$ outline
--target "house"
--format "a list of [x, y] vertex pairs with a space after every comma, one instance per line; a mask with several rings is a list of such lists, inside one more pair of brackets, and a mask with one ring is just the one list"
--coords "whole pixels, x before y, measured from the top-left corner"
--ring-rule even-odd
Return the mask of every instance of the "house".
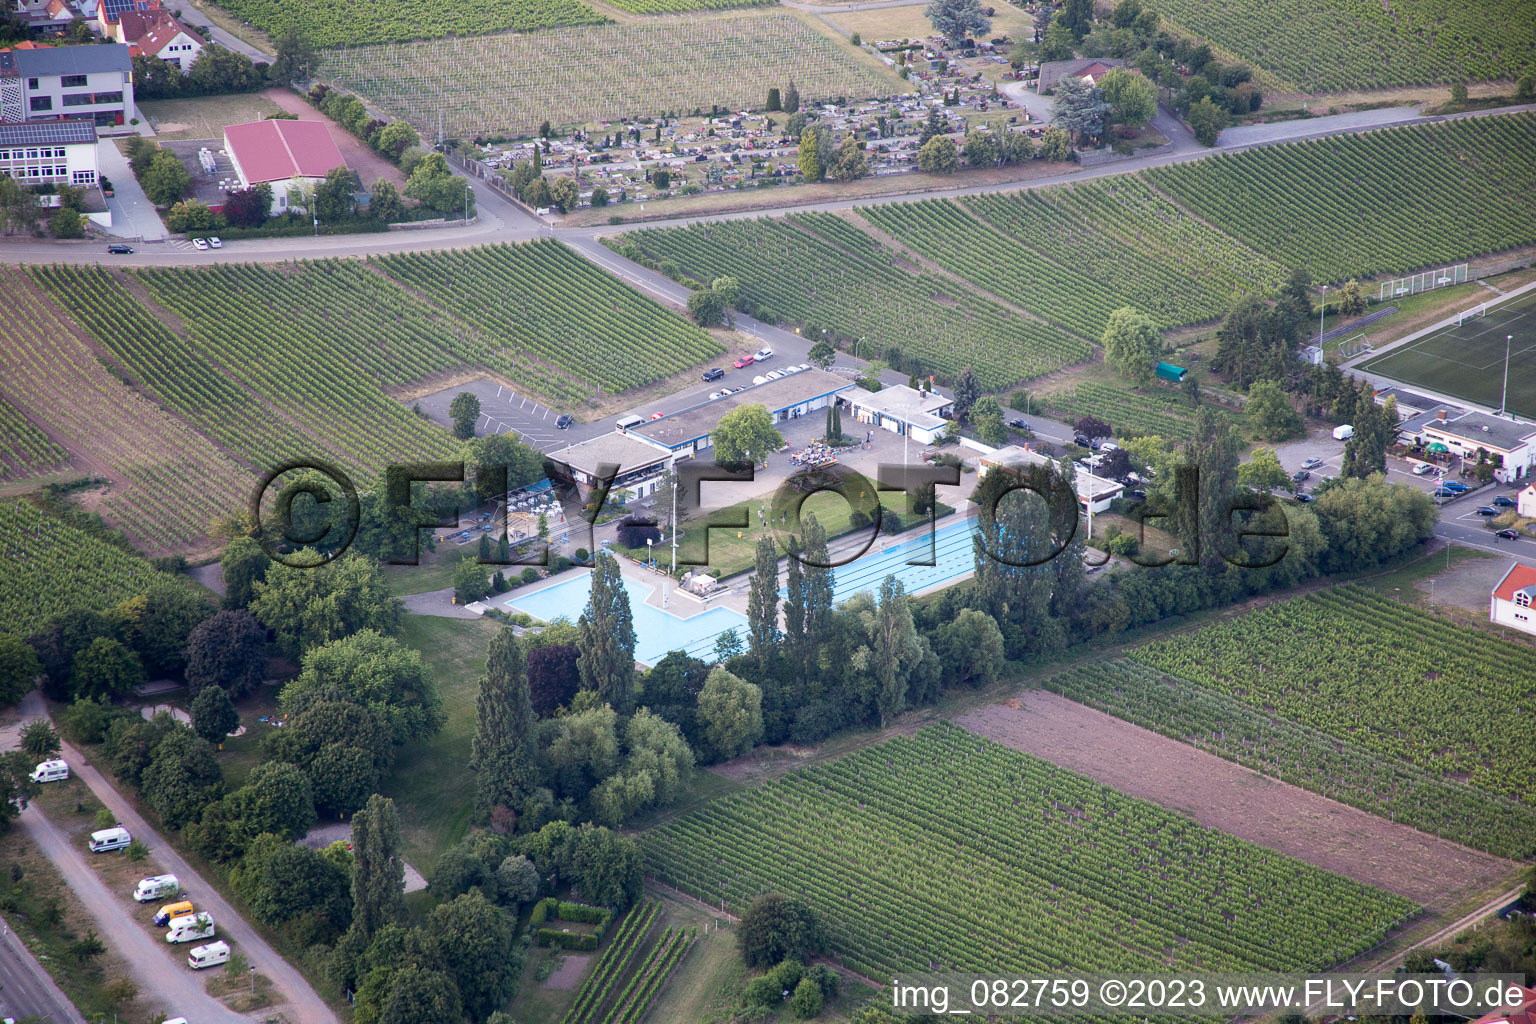
[[41, 36], [61, 36], [79, 14], [69, 0], [18, 0], [13, 9], [13, 16], [23, 19], [31, 32]]
[[141, 12], [160, 8], [160, 0], [97, 0], [96, 16], [97, 28], [104, 38], [115, 39], [116, 26], [122, 14], [132, 11]]
[[131, 58], [127, 46], [116, 44], [26, 48], [22, 45], [0, 52], [0, 121], [53, 120], [63, 116], [92, 119], [98, 128], [126, 125], [135, 115]]
[[96, 186], [99, 178], [97, 136], [94, 122], [84, 119], [55, 118], [51, 120], [16, 123], [0, 123], [0, 175], [11, 177], [22, 185], [67, 184], [84, 187]]
[[120, 15], [115, 27], [115, 38], [148, 57], [155, 57], [177, 64], [181, 73], [186, 74], [206, 43], [201, 36], [182, 25], [170, 12], [158, 9], [151, 9], [146, 11], [127, 11]]
[[1520, 998], [1516, 1001], [1491, 1011], [1470, 1024], [1536, 1024], [1536, 988], [1522, 988]]
[[879, 392], [870, 392], [860, 389], [849, 392], [845, 399], [857, 422], [873, 425], [904, 436], [923, 444], [933, 444], [945, 430], [950, 422], [944, 417], [953, 412], [953, 400], [933, 391], [921, 391], [906, 385], [885, 386]]
[[1517, 562], [1512, 564], [1504, 576], [1491, 592], [1490, 603], [1490, 621], [1496, 624], [1511, 627], [1536, 637], [1536, 569]]
[[272, 119], [227, 126], [224, 132], [224, 148], [243, 188], [265, 183], [272, 188], [271, 212], [274, 216], [287, 212], [289, 189], [312, 189], [323, 181], [330, 169], [347, 166], [325, 123], [318, 121]]
[[1124, 66], [1124, 61], [1114, 58], [1078, 58], [1070, 60], [1047, 62], [1041, 65], [1038, 79], [1036, 84], [1038, 93], [1042, 95], [1050, 93], [1061, 78], [1068, 77], [1077, 77], [1086, 79], [1091, 85], [1114, 68]]
[[1423, 420], [1415, 436], [1418, 442], [1431, 451], [1440, 451], [1459, 456], [1470, 463], [1477, 463], [1480, 451], [1486, 452], [1495, 466], [1495, 477], [1506, 483], [1525, 477], [1536, 467], [1536, 425], [1480, 412], [1469, 412], [1453, 419], [1443, 409], [1432, 418]]
[[1536, 518], [1536, 484], [1531, 484], [1517, 494], [1517, 514], [1523, 517]]

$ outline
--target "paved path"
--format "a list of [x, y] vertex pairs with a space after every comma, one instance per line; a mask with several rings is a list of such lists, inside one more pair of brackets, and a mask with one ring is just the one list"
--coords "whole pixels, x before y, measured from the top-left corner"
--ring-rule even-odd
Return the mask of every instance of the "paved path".
[[162, 241], [168, 236], [163, 223], [135, 177], [127, 160], [111, 139], [103, 138], [98, 141], [98, 158], [100, 173], [109, 179], [116, 194], [106, 202], [114, 220], [110, 233], [121, 237], [139, 238], [147, 242]]
[[[175, 849], [152, 830], [146, 821], [78, 750], [64, 742], [61, 756], [70, 762], [72, 773], [86, 783], [95, 795], [135, 837], [147, 843], [164, 870], [177, 875], [199, 904], [212, 913], [222, 936], [235, 941], [259, 972], [270, 978], [300, 1024], [337, 1024], [337, 1016], [293, 966], [283, 959]], [[134, 951], [139, 939], [153, 948], [157, 942], [141, 928], [119, 926], [125, 908], [109, 893], [83, 861], [86, 854], [65, 844], [49, 857], [57, 863], [62, 859], [78, 868], [108, 902], [81, 897], [104, 926], [102, 931], [120, 938], [129, 960], [145, 972], [142, 979], [146, 991], [171, 993], [190, 983], [201, 996], [201, 982], [192, 971], [168, 959], [156, 948], [153, 954]], [[250, 1022], [203, 994], [204, 1002], [218, 1008], [196, 1017], [198, 1021]], [[54, 828], [36, 812], [36, 818], [48, 829]]]
[[16, 933], [12, 932], [6, 924], [0, 921], [0, 1013], [17, 1018], [32, 1016], [45, 1019], [57, 1024], [87, 1024], [78, 1010], [38, 962]]

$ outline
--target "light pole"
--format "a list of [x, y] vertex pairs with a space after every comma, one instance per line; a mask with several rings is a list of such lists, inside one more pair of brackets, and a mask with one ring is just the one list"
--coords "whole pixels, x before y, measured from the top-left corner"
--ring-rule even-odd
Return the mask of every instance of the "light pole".
[[653, 548], [653, 538], [647, 537], [646, 540], [648, 551], [648, 559], [651, 568], [655, 568]]
[[1318, 345], [1322, 346], [1324, 320], [1326, 304], [1326, 292], [1327, 288], [1326, 284], [1322, 286], [1322, 299], [1320, 303], [1319, 316], [1319, 336]]
[[1506, 355], [1503, 378], [1503, 389], [1501, 395], [1501, 403], [1499, 411], [1501, 415], [1505, 413], [1507, 397], [1507, 384], [1512, 334], [1506, 336]]
[[1038, 389], [1027, 391], [1026, 400], [1026, 416], [1030, 415], [1032, 396]]
[[677, 483], [674, 478], [671, 485], [672, 497], [672, 568], [672, 574], [675, 575], [677, 554], [677, 536], [678, 532], [676, 498], [677, 488]]

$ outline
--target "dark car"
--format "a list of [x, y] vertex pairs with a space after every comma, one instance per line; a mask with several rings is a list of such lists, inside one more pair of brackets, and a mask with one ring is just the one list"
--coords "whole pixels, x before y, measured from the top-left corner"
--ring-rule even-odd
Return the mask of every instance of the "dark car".
[[1501, 514], [1498, 509], [1491, 506], [1481, 506], [1476, 509], [1477, 514], [1482, 516], [1491, 517]]
[[1303, 503], [1311, 502], [1315, 500], [1313, 496], [1303, 491], [1298, 491], [1293, 496], [1294, 500]]
[[1087, 448], [1090, 448], [1094, 447], [1092, 442], [1087, 436], [1080, 434], [1074, 435], [1074, 443], [1079, 446]]
[[1496, 532], [1496, 537], [1511, 540], [1519, 539], [1520, 535], [1515, 529], [1509, 528], [1505, 528]]
[[1449, 489], [1443, 486], [1435, 488], [1431, 493], [1432, 496], [1442, 498], [1455, 497], [1458, 492]]
[[701, 376], [701, 380], [706, 382], [715, 381], [723, 378], [725, 371], [719, 367], [706, 370]]
[[1008, 421], [1008, 426], [1015, 429], [1027, 431], [1031, 429], [1028, 422], [1021, 418], [1013, 418]]
[[1300, 470], [1292, 475], [1292, 480], [1295, 482], [1301, 482], [1310, 479], [1311, 473], [1306, 470]]
[[1491, 504], [1497, 507], [1504, 508], [1516, 508], [1517, 502], [1509, 497], [1501, 495], [1493, 499]]
[[570, 428], [575, 422], [573, 414], [561, 414], [557, 419], [555, 424], [557, 428], [562, 430]]
[[1138, 488], [1137, 489], [1133, 489], [1128, 492], [1130, 498], [1136, 500], [1145, 500], [1147, 496], [1146, 490]]
[[106, 247], [109, 254], [133, 254], [135, 250], [130, 246], [123, 244], [111, 244]]

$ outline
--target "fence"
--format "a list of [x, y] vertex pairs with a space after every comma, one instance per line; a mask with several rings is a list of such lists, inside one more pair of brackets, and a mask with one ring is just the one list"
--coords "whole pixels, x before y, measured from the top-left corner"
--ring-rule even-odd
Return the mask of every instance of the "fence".
[[1411, 276], [1382, 282], [1379, 289], [1378, 301], [1385, 301], [1390, 298], [1415, 294], [1441, 287], [1464, 283], [1468, 280], [1468, 264], [1464, 263], [1455, 266], [1422, 272]]
[[454, 151], [447, 151], [445, 155], [449, 163], [476, 179], [497, 193], [500, 197], [533, 215], [537, 215], [535, 208], [523, 201], [504, 185], [502, 179], [492, 173], [488, 173], [484, 165], [478, 161], [467, 160]]

